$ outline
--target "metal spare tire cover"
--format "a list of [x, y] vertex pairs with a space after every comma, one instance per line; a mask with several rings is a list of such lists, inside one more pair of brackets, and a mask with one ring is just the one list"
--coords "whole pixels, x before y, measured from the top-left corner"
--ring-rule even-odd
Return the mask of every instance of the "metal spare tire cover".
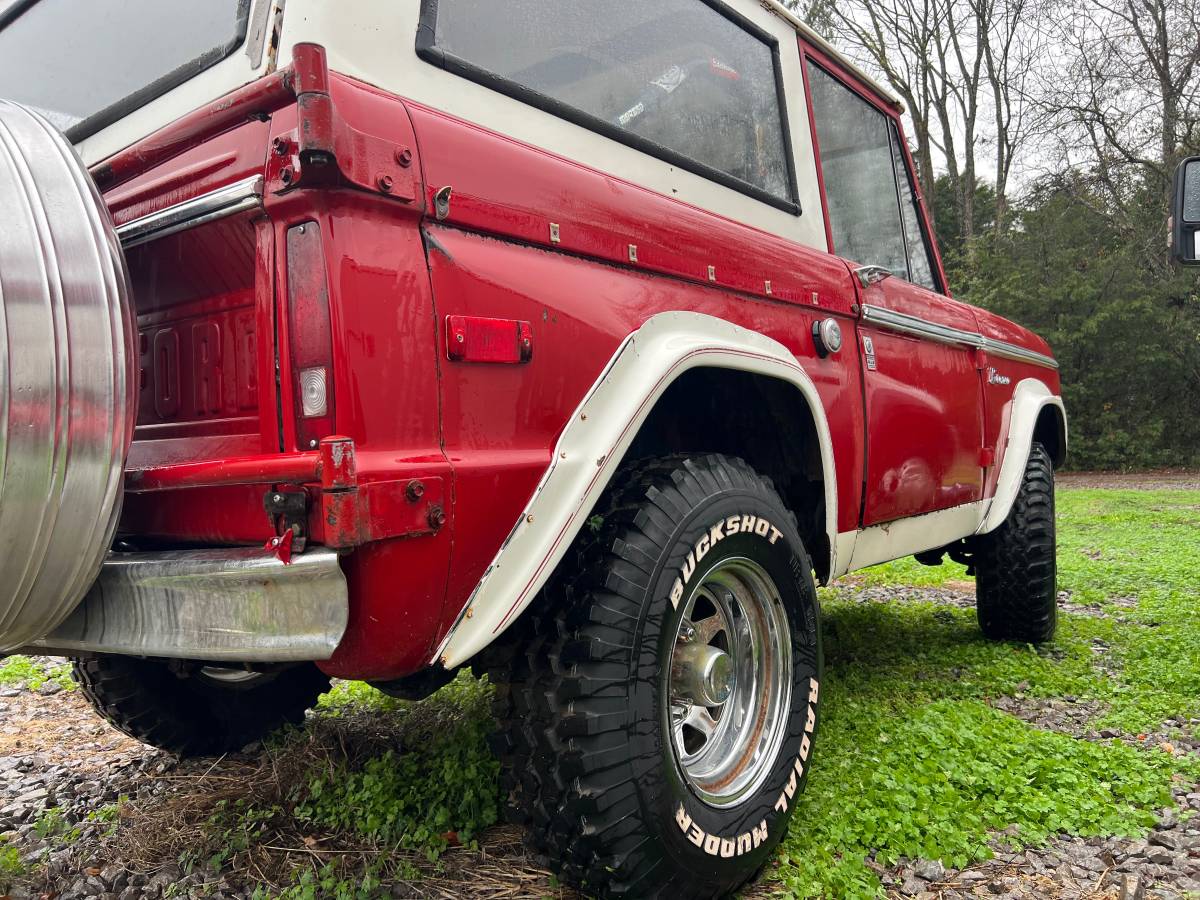
[[120, 510], [124, 467], [136, 414], [136, 386], [133, 369], [134, 329], [124, 257], [105, 203], [70, 143], [41, 115], [16, 103], [0, 100], [0, 651], [11, 650], [48, 633], [71, 612], [96, 577], [112, 541]]

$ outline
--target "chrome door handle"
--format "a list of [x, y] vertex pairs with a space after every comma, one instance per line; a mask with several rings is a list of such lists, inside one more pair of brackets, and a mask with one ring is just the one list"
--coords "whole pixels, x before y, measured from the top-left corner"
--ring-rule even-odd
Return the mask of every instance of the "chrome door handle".
[[889, 269], [885, 267], [876, 265], [867, 265], [856, 269], [855, 273], [864, 288], [881, 282], [887, 278], [892, 277], [894, 273]]

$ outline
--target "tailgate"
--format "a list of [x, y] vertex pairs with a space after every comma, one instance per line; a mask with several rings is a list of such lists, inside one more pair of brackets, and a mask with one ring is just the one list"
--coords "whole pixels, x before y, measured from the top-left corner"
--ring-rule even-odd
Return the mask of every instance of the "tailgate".
[[106, 196], [125, 247], [136, 311], [140, 394], [137, 423], [129, 464], [131, 470], [280, 451], [273, 401], [272, 234], [261, 208], [261, 174], [268, 140], [266, 123], [251, 123], [189, 152]]

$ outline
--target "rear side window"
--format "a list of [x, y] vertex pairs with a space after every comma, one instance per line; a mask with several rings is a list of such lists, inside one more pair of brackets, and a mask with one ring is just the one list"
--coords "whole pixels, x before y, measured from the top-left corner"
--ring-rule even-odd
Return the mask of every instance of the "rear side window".
[[112, 2], [69, 0], [17, 0], [0, 14], [0, 95], [36, 108], [75, 142], [94, 133], [228, 56], [245, 41], [250, 0], [124, 0]]
[[858, 263], [884, 266], [898, 277], [937, 291], [927, 242], [924, 237], [916, 201], [895, 126], [889, 118], [821, 68], [808, 63], [807, 72], [834, 253]]
[[428, 61], [699, 174], [790, 211], [798, 212], [785, 110], [780, 89], [778, 42], [716, 0], [505, 0], [424, 0], [418, 52]]

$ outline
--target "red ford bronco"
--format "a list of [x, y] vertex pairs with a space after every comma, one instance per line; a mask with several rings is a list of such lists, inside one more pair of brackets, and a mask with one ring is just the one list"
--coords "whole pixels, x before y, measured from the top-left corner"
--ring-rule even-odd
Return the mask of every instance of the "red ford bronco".
[[988, 638], [1044, 642], [1056, 627], [1053, 471], [1068, 450], [1057, 365], [1044, 341], [1017, 325], [951, 298], [902, 133], [900, 104], [773, 0], [400, 0], [218, 0], [196, 3], [17, 0], [0, 17], [0, 154], [0, 649], [68, 654], [94, 708], [123, 732], [178, 754], [220, 754], [303, 716], [333, 677], [362, 679], [403, 698], [426, 695], [467, 664], [488, 672], [496, 691], [497, 739], [511, 805], [535, 847], [588, 892], [611, 897], [712, 897], [735, 889], [760, 868], [784, 833], [809, 770], [821, 695], [821, 636], [815, 584], [899, 556], [966, 561], [977, 576], [979, 623]]

